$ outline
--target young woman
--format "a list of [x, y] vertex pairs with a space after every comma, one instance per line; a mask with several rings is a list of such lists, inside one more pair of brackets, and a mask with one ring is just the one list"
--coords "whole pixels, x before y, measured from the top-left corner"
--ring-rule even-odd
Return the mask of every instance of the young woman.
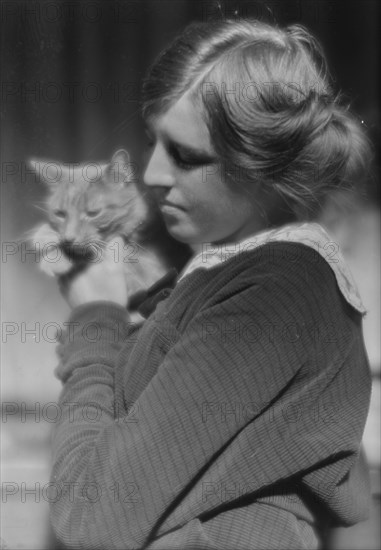
[[326, 525], [350, 525], [366, 518], [369, 496], [367, 471], [359, 451], [370, 398], [370, 376], [362, 332], [363, 305], [336, 244], [314, 220], [328, 193], [357, 184], [368, 161], [368, 145], [360, 125], [332, 93], [321, 48], [307, 31], [297, 26], [281, 29], [255, 21], [226, 21], [191, 24], [157, 60], [145, 80], [143, 113], [153, 147], [143, 180], [155, 193], [170, 235], [198, 250], [179, 277], [173, 290], [165, 289], [141, 309], [147, 318], [141, 326], [131, 324], [125, 307], [128, 297], [121, 265], [107, 257], [72, 280], [64, 290], [73, 311], [59, 349], [61, 360], [56, 372], [64, 385], [60, 400], [63, 415], [54, 432], [52, 523], [59, 539], [70, 548], [220, 549], [317, 548]]

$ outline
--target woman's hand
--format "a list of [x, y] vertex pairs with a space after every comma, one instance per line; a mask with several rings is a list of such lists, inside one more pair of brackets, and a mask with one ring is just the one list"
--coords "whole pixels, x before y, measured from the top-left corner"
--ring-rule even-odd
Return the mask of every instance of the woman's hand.
[[70, 306], [73, 308], [80, 305], [96, 301], [112, 301], [126, 308], [128, 297], [128, 292], [123, 261], [119, 254], [115, 254], [115, 250], [123, 250], [123, 240], [118, 238], [107, 246], [103, 251], [101, 259], [95, 263], [91, 263], [83, 269], [79, 271], [67, 274], [58, 278], [59, 285], [62, 293]]

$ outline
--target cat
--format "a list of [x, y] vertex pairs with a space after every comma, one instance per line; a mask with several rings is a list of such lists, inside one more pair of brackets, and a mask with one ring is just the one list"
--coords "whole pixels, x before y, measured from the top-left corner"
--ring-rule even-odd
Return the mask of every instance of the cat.
[[[149, 217], [149, 207], [132, 176], [132, 164], [127, 150], [119, 149], [112, 157], [111, 162], [99, 163], [84, 163], [77, 165], [31, 159], [28, 164], [48, 187], [46, 206], [48, 221], [40, 225], [33, 230], [31, 239], [40, 254], [40, 269], [51, 276], [61, 276], [79, 268], [85, 268], [89, 263], [100, 261], [106, 246], [110, 246], [118, 257], [123, 259], [126, 275], [126, 281], [130, 296], [151, 286], [167, 272], [165, 264], [154, 251], [148, 250], [139, 243], [139, 236]], [[122, 237], [125, 244], [122, 249], [114, 247], [112, 243], [118, 237]]]

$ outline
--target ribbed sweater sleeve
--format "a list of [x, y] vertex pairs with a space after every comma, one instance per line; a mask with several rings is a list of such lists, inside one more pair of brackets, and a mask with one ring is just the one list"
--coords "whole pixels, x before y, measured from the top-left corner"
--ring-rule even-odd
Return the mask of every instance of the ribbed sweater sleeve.
[[[71, 548], [141, 548], [159, 525], [166, 525], [159, 535], [179, 527], [221, 503], [211, 492], [206, 500], [202, 490], [219, 478], [241, 483], [250, 472], [250, 489], [254, 494], [270, 484], [308, 469], [338, 452], [336, 425], [331, 428], [304, 418], [297, 426], [290, 424], [281, 407], [300, 403], [303, 411], [312, 403], [324, 406], [324, 396], [333, 397], [324, 390], [343, 375], [343, 366], [353, 346], [351, 324], [342, 325], [339, 344], [320, 349], [307, 330], [298, 331], [307, 324], [327, 330], [330, 295], [336, 297], [330, 308], [342, 308], [333, 277], [321, 262], [306, 271], [297, 263], [286, 262], [281, 259], [271, 259], [271, 271], [262, 258], [260, 269], [253, 262], [211, 293], [194, 315], [174, 326], [169, 315], [165, 316], [165, 306], [159, 308], [162, 316], [149, 318], [139, 331], [130, 326], [124, 309], [108, 304], [96, 304], [74, 311], [71, 321], [74, 334], [63, 341], [60, 349], [61, 363], [56, 373], [65, 383], [59, 403], [70, 403], [55, 430], [53, 480], [62, 490], [52, 508], [53, 525], [60, 539]], [[362, 417], [343, 437], [349, 467], [355, 458], [364, 421]], [[124, 388], [123, 398], [116, 398], [115, 372]], [[364, 397], [359, 406], [363, 417], [367, 381], [357, 387]], [[272, 424], [266, 413], [271, 410], [279, 416]], [[183, 283], [184, 297], [192, 295], [191, 287]], [[94, 323], [91, 337], [82, 327]], [[326, 366], [319, 372], [318, 363], [322, 359]], [[328, 299], [323, 293], [328, 280]], [[338, 415], [349, 413], [345, 407]], [[123, 340], [123, 349], [117, 360]]]
[[129, 338], [133, 342], [139, 329], [135, 324], [131, 323], [126, 309], [112, 303], [104, 302], [96, 302], [75, 308], [66, 325], [66, 329], [57, 350], [60, 361], [55, 373], [65, 385], [59, 400], [61, 415], [52, 439], [54, 469], [51, 481], [54, 485], [57, 500], [53, 508], [59, 515], [59, 520], [70, 530], [64, 538], [75, 541], [80, 530], [80, 523], [84, 518], [84, 509], [93, 502], [103, 498], [101, 484], [86, 472], [91, 472], [94, 454], [98, 454], [99, 447], [97, 442], [101, 429], [114, 424], [118, 409], [118, 403], [114, 390], [114, 373], [116, 361], [121, 349]]

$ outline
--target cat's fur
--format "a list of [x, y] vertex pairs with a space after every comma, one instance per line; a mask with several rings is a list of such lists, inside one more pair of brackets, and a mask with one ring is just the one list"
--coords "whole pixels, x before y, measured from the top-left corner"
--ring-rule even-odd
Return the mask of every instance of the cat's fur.
[[125, 247], [114, 248], [115, 258], [122, 259], [125, 267], [126, 281], [130, 295], [147, 288], [163, 276], [166, 270], [163, 264], [155, 254], [139, 245], [139, 228], [142, 227], [148, 216], [148, 207], [136, 184], [131, 177], [131, 165], [128, 153], [124, 150], [119, 150], [113, 156], [110, 163], [85, 163], [78, 166], [49, 161], [30, 160], [29, 164], [47, 185], [49, 192], [46, 203], [48, 222], [37, 227], [33, 233], [32, 240], [41, 253], [41, 269], [51, 275], [63, 275], [78, 267], [101, 259], [106, 246], [112, 244], [119, 237], [123, 238]]

